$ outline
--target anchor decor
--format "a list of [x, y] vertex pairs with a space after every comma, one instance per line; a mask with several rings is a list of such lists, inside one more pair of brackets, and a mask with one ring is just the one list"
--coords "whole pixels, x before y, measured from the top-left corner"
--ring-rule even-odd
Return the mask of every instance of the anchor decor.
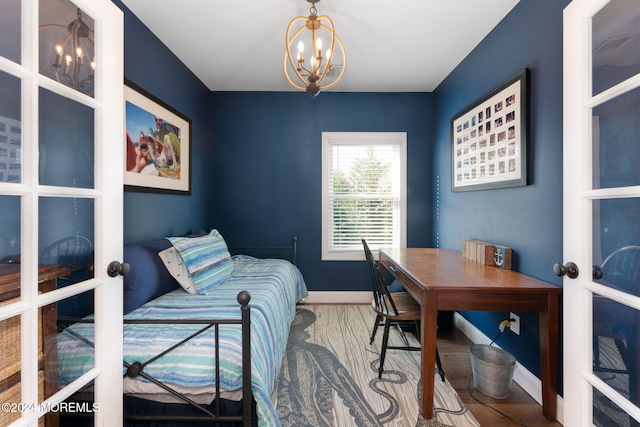
[[494, 254], [494, 265], [501, 267], [504, 265], [504, 256], [500, 248], [496, 248]]

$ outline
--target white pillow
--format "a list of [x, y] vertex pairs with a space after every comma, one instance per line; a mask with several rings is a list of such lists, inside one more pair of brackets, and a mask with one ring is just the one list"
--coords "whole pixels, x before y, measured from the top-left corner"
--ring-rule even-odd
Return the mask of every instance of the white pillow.
[[158, 255], [162, 260], [165, 266], [171, 275], [171, 276], [175, 278], [183, 289], [190, 294], [196, 294], [197, 291], [191, 276], [180, 254], [175, 247], [172, 246], [158, 253]]

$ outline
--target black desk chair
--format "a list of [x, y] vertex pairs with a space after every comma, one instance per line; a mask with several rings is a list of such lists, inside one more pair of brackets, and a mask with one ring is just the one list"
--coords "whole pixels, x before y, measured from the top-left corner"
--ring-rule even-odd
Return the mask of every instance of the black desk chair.
[[[39, 252], [39, 264], [57, 264], [70, 270], [69, 274], [57, 279], [57, 288], [65, 287], [94, 277], [93, 265], [94, 261], [93, 252], [93, 246], [90, 240], [82, 236], [67, 236], [52, 243]], [[57, 302], [57, 314], [62, 317], [81, 318], [94, 312], [94, 296], [93, 291], [87, 291]]]
[[89, 239], [81, 236], [67, 236], [52, 243], [40, 251], [39, 256], [39, 264], [58, 264], [64, 268], [68, 268], [73, 273], [77, 271], [89, 269], [93, 266], [93, 249], [92, 244]]
[[[373, 295], [372, 306], [376, 314], [376, 321], [371, 337], [370, 343], [373, 343], [377, 329], [379, 324], [384, 323], [384, 332], [380, 358], [380, 364], [378, 370], [378, 377], [381, 378], [387, 349], [410, 351], [420, 351], [421, 347], [410, 346], [400, 327], [401, 333], [406, 346], [388, 346], [389, 331], [392, 325], [397, 326], [408, 323], [414, 323], [419, 334], [419, 325], [421, 318], [421, 308], [418, 302], [414, 300], [412, 296], [405, 292], [391, 293], [385, 284], [365, 239], [361, 239], [365, 253], [367, 266], [369, 271]], [[436, 350], [436, 362], [442, 381], [446, 380], [437, 349]]]

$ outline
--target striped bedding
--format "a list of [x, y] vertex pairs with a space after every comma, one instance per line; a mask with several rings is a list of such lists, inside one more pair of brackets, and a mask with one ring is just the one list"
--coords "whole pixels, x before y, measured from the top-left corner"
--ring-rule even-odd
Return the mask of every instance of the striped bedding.
[[[252, 389], [256, 402], [259, 426], [279, 427], [280, 423], [270, 396], [279, 372], [297, 302], [307, 295], [306, 286], [299, 270], [286, 260], [260, 259], [244, 256], [234, 256], [235, 273], [208, 295], [189, 294], [180, 288], [154, 299], [128, 314], [124, 319], [240, 319], [240, 309], [236, 299], [239, 291], [246, 290], [251, 294], [251, 339]], [[207, 404], [212, 400], [215, 389], [214, 356], [214, 332], [212, 328], [145, 367], [144, 372], [164, 383], [179, 390], [209, 396]], [[143, 363], [199, 329], [198, 325], [125, 325], [124, 338], [125, 361], [131, 363], [138, 361]], [[240, 325], [220, 325], [220, 388], [231, 391], [241, 388], [241, 342]], [[61, 384], [69, 383], [86, 371], [93, 363], [93, 350], [68, 331], [58, 335], [59, 379]], [[69, 329], [93, 342], [93, 324], [75, 324]], [[140, 381], [126, 381], [125, 392], [141, 390], [135, 386], [128, 388], [127, 384], [145, 381], [139, 377]], [[157, 400], [164, 401], [161, 395]]]

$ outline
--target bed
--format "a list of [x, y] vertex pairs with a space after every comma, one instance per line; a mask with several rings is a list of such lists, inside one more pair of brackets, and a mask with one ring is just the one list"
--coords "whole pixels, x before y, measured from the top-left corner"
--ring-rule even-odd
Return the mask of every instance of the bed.
[[[125, 276], [124, 356], [123, 367], [126, 415], [132, 420], [127, 425], [138, 425], [135, 421], [148, 420], [147, 415], [138, 414], [140, 406], [180, 426], [177, 414], [191, 426], [193, 414], [209, 416], [214, 405], [237, 407], [232, 403], [242, 401], [255, 406], [257, 421], [250, 424], [262, 427], [279, 427], [280, 423], [270, 396], [279, 372], [297, 302], [307, 295], [306, 285], [298, 268], [289, 261], [281, 259], [263, 259], [245, 255], [231, 255], [223, 239], [215, 229], [208, 233], [145, 243], [134, 248], [125, 248], [125, 261], [131, 264], [132, 277]], [[58, 334], [58, 373], [60, 385], [67, 384], [86, 371], [93, 361], [93, 324], [89, 321], [72, 323]], [[250, 338], [251, 398], [243, 397], [243, 337], [241, 323], [241, 307], [248, 302], [250, 309]], [[187, 271], [194, 288], [183, 285], [181, 276]], [[170, 264], [177, 260], [183, 260], [182, 270]], [[215, 245], [204, 250], [198, 247], [202, 244]], [[155, 288], [151, 293], [148, 288], [150, 280]], [[186, 404], [191, 408], [186, 411], [180, 409]], [[181, 255], [166, 255], [173, 250]], [[136, 293], [142, 285], [146, 292]], [[198, 268], [204, 263], [208, 265], [207, 269]], [[217, 359], [220, 369], [214, 368]], [[173, 280], [167, 279], [167, 271]]]

